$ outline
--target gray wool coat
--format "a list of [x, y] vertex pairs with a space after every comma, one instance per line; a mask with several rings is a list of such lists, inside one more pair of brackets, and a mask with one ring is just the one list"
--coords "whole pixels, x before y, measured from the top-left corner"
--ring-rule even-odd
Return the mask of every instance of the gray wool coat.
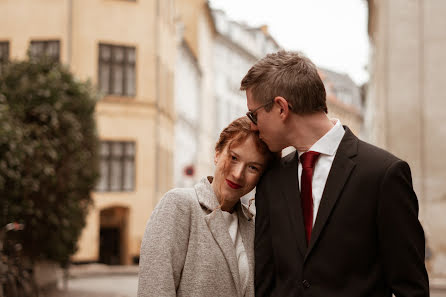
[[236, 207], [239, 225], [239, 229], [249, 262], [249, 270], [248, 285], [243, 295], [234, 245], [230, 237], [226, 223], [211, 185], [207, 178], [203, 178], [194, 188], [182, 189], [174, 189], [165, 194], [153, 212], [147, 224], [141, 247], [138, 292], [138, 297], [154, 297], [173, 296], [196, 297], [221, 296], [254, 297], [254, 253], [253, 249], [254, 235], [254, 225], [253, 216], [246, 207], [239, 202]]

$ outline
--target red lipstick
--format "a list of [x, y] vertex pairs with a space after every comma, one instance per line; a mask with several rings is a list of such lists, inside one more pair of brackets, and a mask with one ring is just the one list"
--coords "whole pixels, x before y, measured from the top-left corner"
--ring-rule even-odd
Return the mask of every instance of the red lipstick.
[[242, 187], [242, 186], [232, 182], [230, 180], [226, 179], [226, 181], [229, 187], [233, 188], [234, 189], [238, 189]]

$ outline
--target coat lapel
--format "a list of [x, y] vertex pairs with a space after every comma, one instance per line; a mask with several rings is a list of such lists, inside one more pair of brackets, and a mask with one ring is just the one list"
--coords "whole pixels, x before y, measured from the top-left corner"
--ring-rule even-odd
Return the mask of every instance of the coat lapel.
[[357, 151], [358, 140], [348, 128], [344, 126], [345, 130], [345, 134], [336, 153], [323, 193], [314, 226], [312, 231], [310, 243], [305, 258], [306, 259], [317, 241], [341, 193], [343, 188], [356, 164], [351, 158], [356, 155]]
[[247, 285], [245, 296], [254, 296], [254, 292], [250, 293], [248, 291], [252, 289], [249, 285], [254, 283], [254, 237], [255, 229], [254, 225], [251, 221], [252, 219], [249, 214], [249, 210], [245, 209], [241, 204], [238, 210], [239, 225], [239, 229], [248, 260], [249, 268], [248, 287]]
[[204, 217], [205, 221], [214, 239], [217, 243], [222, 252], [231, 272], [234, 281], [238, 296], [241, 296], [240, 276], [239, 275], [238, 264], [233, 243], [228, 231], [226, 222], [224, 218], [217, 199], [210, 183], [213, 178], [209, 177], [207, 178], [203, 178], [200, 182], [195, 185], [195, 189], [199, 203], [204, 208], [211, 212]]
[[282, 180], [281, 190], [285, 200], [283, 211], [289, 212], [289, 216], [292, 229], [296, 232], [296, 236], [292, 236], [297, 239], [297, 245], [303, 256], [305, 255], [307, 250], [304, 226], [302, 212], [299, 186], [298, 181], [298, 161], [297, 159], [298, 155], [296, 150], [295, 152], [290, 154], [283, 162], [283, 174], [281, 174]]
[[233, 243], [231, 239], [228, 231], [226, 227], [226, 223], [223, 217], [221, 209], [217, 209], [205, 216], [205, 220], [208, 226], [210, 231], [221, 250], [228, 264], [230, 270], [237, 290], [238, 296], [242, 296], [241, 294], [240, 277], [238, 268], [238, 264], [234, 247]]

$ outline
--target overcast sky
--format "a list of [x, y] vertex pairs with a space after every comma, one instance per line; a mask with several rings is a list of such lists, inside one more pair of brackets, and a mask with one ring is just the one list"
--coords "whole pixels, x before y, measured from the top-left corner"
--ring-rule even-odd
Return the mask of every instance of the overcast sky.
[[302, 51], [319, 66], [343, 73], [347, 73], [356, 83], [361, 84], [368, 80], [368, 75], [366, 68], [368, 62], [369, 46], [367, 31], [367, 5], [366, 0], [209, 0], [211, 7], [224, 10], [230, 19], [246, 23], [251, 26], [268, 25], [269, 31], [275, 40], [285, 49]]

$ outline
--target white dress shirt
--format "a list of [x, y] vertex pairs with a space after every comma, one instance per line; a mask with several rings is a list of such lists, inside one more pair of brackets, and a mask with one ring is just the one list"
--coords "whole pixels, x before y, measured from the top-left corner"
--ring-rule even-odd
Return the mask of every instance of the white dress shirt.
[[231, 213], [224, 211], [222, 211], [223, 216], [226, 221], [228, 229], [229, 234], [233, 242], [236, 253], [238, 264], [242, 294], [244, 296], [247, 287], [249, 274], [249, 265], [248, 260], [241, 236], [239, 231], [238, 224], [238, 217], [236, 212]]
[[[335, 125], [308, 150], [321, 153], [316, 163], [314, 170], [312, 182], [313, 212], [313, 227], [316, 220], [318, 210], [328, 176], [339, 145], [345, 133], [345, 131], [339, 120], [335, 119]], [[301, 188], [302, 165], [299, 161], [298, 170], [299, 188]], [[298, 154], [299, 158], [304, 152], [299, 151]]]

